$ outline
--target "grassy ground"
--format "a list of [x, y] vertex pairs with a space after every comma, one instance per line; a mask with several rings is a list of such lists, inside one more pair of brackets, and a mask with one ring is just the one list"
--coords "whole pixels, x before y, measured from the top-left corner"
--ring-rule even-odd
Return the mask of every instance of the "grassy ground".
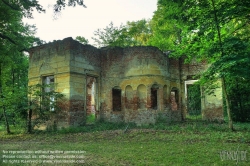
[[[65, 152], [70, 151], [80, 151], [85, 164], [63, 164], [66, 165], [146, 165], [186, 165], [226, 165], [250, 165], [250, 124], [235, 124], [236, 131], [232, 132], [227, 129], [227, 124], [209, 123], [201, 121], [196, 121], [192, 120], [184, 123], [159, 123], [155, 125], [138, 127], [130, 123], [126, 131], [127, 124], [97, 123], [98, 124], [82, 127], [65, 129], [55, 132], [38, 132], [34, 134], [25, 134], [18, 130], [13, 134], [7, 135], [2, 131], [0, 131], [0, 150], [1, 160], [0, 165], [23, 165], [19, 163], [15, 164], [3, 163], [3, 155], [7, 156], [6, 152], [15, 151], [24, 151], [28, 153], [28, 151], [50, 151], [54, 153], [56, 150]], [[22, 164], [25, 165], [49, 165], [47, 164], [37, 163], [35, 164]], [[67, 154], [62, 154], [58, 153], [57, 155], [65, 156]], [[56, 164], [50, 165], [63, 165], [62, 163]], [[49, 158], [41, 160], [44, 161], [49, 160]], [[80, 155], [74, 153], [75, 156]], [[37, 159], [40, 156], [36, 155]], [[23, 160], [26, 158], [23, 155]]]

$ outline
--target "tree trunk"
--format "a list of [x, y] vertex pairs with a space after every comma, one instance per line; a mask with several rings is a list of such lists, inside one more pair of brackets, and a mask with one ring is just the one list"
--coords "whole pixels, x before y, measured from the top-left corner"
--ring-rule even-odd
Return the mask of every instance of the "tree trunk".
[[11, 133], [8, 120], [6, 113], [6, 108], [7, 107], [3, 106], [3, 115], [5, 120], [6, 130], [7, 134], [10, 134]]
[[[233, 127], [233, 121], [231, 115], [231, 111], [230, 104], [227, 91], [226, 86], [225, 79], [223, 75], [221, 79], [222, 83], [222, 89], [225, 96], [226, 104], [227, 108], [227, 112], [228, 116], [229, 124], [228, 124], [230, 129], [233, 130], [234, 130]], [[216, 27], [216, 29], [219, 41], [220, 48], [221, 54], [221, 58], [225, 56], [223, 48], [222, 38], [221, 37], [220, 24], [218, 19], [217, 12], [215, 5], [215, 1], [214, 0], [210, 0], [212, 1], [212, 3], [214, 14], [214, 19]]]
[[228, 120], [229, 124], [228, 124], [230, 129], [233, 131], [234, 131], [233, 124], [233, 122], [231, 114], [231, 109], [229, 100], [227, 91], [225, 83], [225, 79], [223, 76], [221, 80], [222, 82], [222, 87], [223, 93], [225, 97], [227, 109]]
[[[3, 104], [3, 116], [5, 120], [6, 130], [9, 135], [11, 133], [10, 130], [8, 119], [6, 113], [6, 108]], [[4, 101], [3, 102], [4, 99], [2, 85], [2, 63], [0, 63], [0, 97], [3, 103]]]
[[28, 133], [32, 133], [32, 122], [31, 117], [32, 119], [32, 111], [31, 106], [32, 104], [31, 99], [28, 104], [29, 106], [28, 114], [27, 127], [27, 131]]

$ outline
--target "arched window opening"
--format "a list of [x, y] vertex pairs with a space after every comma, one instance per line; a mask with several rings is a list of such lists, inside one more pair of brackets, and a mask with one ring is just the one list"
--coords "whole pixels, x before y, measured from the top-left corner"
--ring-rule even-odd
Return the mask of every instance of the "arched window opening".
[[121, 89], [118, 87], [114, 87], [112, 90], [112, 99], [113, 111], [121, 111]]
[[151, 108], [153, 109], [157, 109], [158, 107], [158, 92], [159, 86], [155, 84], [151, 87], [151, 97], [150, 95], [151, 99]]

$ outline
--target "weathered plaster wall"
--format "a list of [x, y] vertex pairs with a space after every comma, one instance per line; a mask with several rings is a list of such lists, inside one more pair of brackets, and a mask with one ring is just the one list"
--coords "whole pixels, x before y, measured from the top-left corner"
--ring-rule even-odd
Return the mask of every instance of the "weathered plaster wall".
[[38, 47], [32, 48], [30, 50], [30, 61], [28, 77], [29, 77], [29, 85], [36, 85], [34, 84], [42, 83], [42, 77], [45, 76], [54, 75], [55, 77], [55, 82], [57, 82], [56, 90], [63, 93], [67, 96], [70, 96], [70, 92], [69, 90], [70, 86], [69, 82], [70, 78], [70, 73], [69, 75], [70, 69], [69, 65], [70, 55], [70, 43], [66, 40], [62, 40], [64, 41], [59, 41], [43, 45]]
[[[168, 121], [179, 120], [184, 119], [186, 106], [184, 81], [189, 79], [194, 75], [206, 69], [205, 63], [198, 64], [193, 62], [189, 64], [184, 64], [183, 59], [172, 59], [155, 47], [150, 47], [106, 48], [98, 49], [89, 45], [83, 45], [71, 38], [68, 38], [33, 48], [30, 51], [29, 85], [33, 85], [41, 82], [43, 76], [54, 75], [57, 86], [55, 90], [63, 93], [68, 101], [65, 102], [68, 108], [67, 115], [59, 121], [63, 125], [82, 125], [85, 121], [87, 112], [93, 107], [97, 113], [97, 117], [102, 118], [107, 121], [118, 122], [134, 122], [139, 125], [146, 124], [155, 123], [158, 118], [164, 118]], [[205, 97], [203, 104], [203, 110], [210, 110], [208, 114], [204, 114], [204, 117], [210, 116], [212, 108], [218, 109], [223, 104], [210, 97]], [[95, 95], [90, 94], [88, 88], [91, 79], [95, 79]], [[216, 103], [215, 106], [208, 103]], [[220, 94], [219, 89], [216, 93]], [[91, 103], [92, 99], [95, 102]]]
[[70, 65], [70, 76], [71, 74], [70, 81], [70, 99], [72, 107], [71, 108], [71, 117], [70, 124], [76, 125], [80, 125], [85, 123], [86, 118], [87, 114], [88, 95], [87, 94], [87, 79], [89, 75], [90, 75], [97, 78], [100, 76], [101, 67], [100, 69], [100, 51], [96, 48], [92, 46], [88, 45], [83, 45], [78, 42], [71, 39]]
[[42, 84], [42, 76], [54, 75], [56, 86], [55, 91], [63, 93], [68, 101], [67, 100], [69, 109], [67, 113], [66, 117], [60, 119], [61, 126], [68, 125], [78, 125], [83, 124], [85, 120], [86, 102], [86, 83], [87, 75], [94, 75], [99, 78], [100, 68], [100, 59], [99, 50], [92, 46], [88, 45], [83, 45], [76, 41], [71, 38], [65, 38], [67, 39], [56, 41], [51, 43], [36, 47], [30, 49], [29, 83], [29, 85]]
[[[66, 40], [58, 41], [29, 49], [29, 71], [28, 75], [29, 81], [29, 86], [38, 84], [42, 84], [43, 77], [52, 75], [54, 76], [54, 80], [56, 84], [55, 91], [60, 92], [64, 94], [66, 98], [70, 98], [70, 64], [69, 66], [70, 60], [70, 40], [64, 39]], [[70, 118], [68, 110], [67, 112], [63, 112], [58, 116], [52, 119], [56, 121], [60, 120], [60, 126], [68, 126]], [[66, 99], [64, 103], [60, 103], [63, 109], [69, 110], [70, 106], [70, 102]], [[52, 124], [55, 122], [48, 122]]]
[[[169, 110], [169, 94], [171, 85], [169, 67], [169, 58], [156, 48], [154, 47], [131, 47], [125, 48], [102, 49], [102, 71], [101, 96], [102, 114], [102, 118], [111, 121], [117, 121], [134, 122], [138, 124], [155, 123], [159, 112], [163, 112]], [[112, 88], [120, 88], [122, 93], [122, 107], [121, 111], [113, 111], [112, 94]], [[154, 92], [150, 89], [155, 86], [157, 98], [157, 108], [152, 108], [152, 103], [153, 99], [151, 93]], [[178, 83], [174, 82], [175, 86], [179, 87]], [[163, 93], [163, 88], [165, 85], [165, 93]]]
[[221, 82], [219, 81], [216, 83], [218, 84], [218, 88], [214, 89], [214, 92], [211, 94], [207, 94], [203, 92], [202, 95], [202, 99], [201, 103], [202, 109], [202, 118], [205, 120], [213, 121], [214, 120], [223, 121], [223, 106], [222, 108], [223, 102], [222, 91], [221, 86]]

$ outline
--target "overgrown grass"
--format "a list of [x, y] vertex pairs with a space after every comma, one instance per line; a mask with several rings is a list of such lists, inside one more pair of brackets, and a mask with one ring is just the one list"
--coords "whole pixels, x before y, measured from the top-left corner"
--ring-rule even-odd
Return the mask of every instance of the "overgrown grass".
[[[77, 150], [86, 151], [84, 160], [86, 165], [175, 165], [237, 165], [249, 165], [250, 139], [250, 123], [235, 123], [236, 132], [231, 132], [226, 123], [207, 122], [203, 121], [190, 120], [186, 122], [178, 122], [168, 123], [160, 122], [154, 125], [142, 126], [138, 127], [133, 124], [117, 123], [119, 124], [103, 122], [76, 128], [66, 128], [59, 131], [42, 132], [33, 134], [15, 133], [11, 135], [6, 135], [1, 130], [0, 143], [0, 155], [3, 155], [2, 150], [34, 150], [32, 151], [41, 150], [45, 151], [50, 150], [72, 151]], [[248, 151], [246, 158], [249, 161], [241, 160], [236, 160], [230, 159], [222, 161], [220, 155], [222, 151], [231, 152], [237, 152]], [[19, 164], [8, 164], [0, 163], [0, 165], [21, 165]], [[73, 164], [64, 164], [68, 166]], [[32, 164], [35, 165], [43, 165], [41, 164]], [[62, 163], [57, 165], [63, 165]]]
[[133, 128], [137, 127], [134, 125], [136, 124], [118, 123], [101, 122], [97, 122], [94, 124], [92, 124], [80, 127], [76, 127], [62, 128], [63, 129], [56, 131], [59, 133], [72, 133], [87, 132], [104, 131], [108, 130], [112, 130], [125, 129], [128, 125]]

